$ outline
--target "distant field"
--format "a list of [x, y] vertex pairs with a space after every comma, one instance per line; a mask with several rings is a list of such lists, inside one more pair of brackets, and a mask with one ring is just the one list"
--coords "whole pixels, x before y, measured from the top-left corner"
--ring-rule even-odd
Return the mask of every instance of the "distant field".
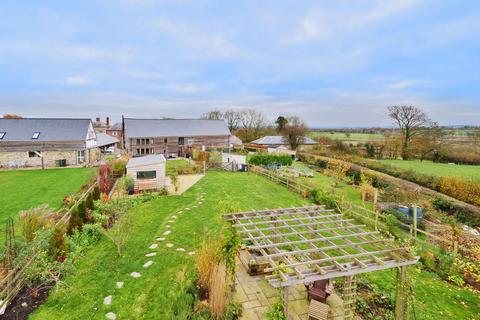
[[91, 168], [67, 168], [65, 169], [30, 170], [0, 171], [0, 231], [3, 231], [8, 216], [12, 216], [16, 221], [19, 211], [29, 209], [43, 204], [47, 204], [54, 209], [61, 207], [64, 197], [75, 192], [92, 177], [95, 169]]
[[480, 166], [462, 165], [452, 165], [440, 163], [435, 163], [430, 161], [408, 160], [381, 160], [381, 162], [404, 169], [407, 169], [430, 175], [439, 176], [447, 176], [463, 178], [467, 179], [480, 180]]
[[382, 134], [378, 134], [356, 133], [351, 133], [351, 134], [340, 132], [334, 132], [334, 133], [327, 131], [323, 131], [321, 132], [311, 132], [307, 135], [312, 138], [327, 137], [334, 140], [358, 141], [363, 141], [365, 142], [373, 140], [380, 140], [384, 137], [383, 136]]

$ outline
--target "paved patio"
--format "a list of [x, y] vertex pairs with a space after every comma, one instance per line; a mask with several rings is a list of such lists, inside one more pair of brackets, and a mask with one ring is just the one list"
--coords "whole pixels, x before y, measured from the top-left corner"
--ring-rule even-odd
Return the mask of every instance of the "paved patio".
[[[233, 299], [243, 305], [243, 310], [241, 320], [262, 320], [266, 318], [264, 314], [272, 303], [276, 302], [280, 296], [280, 292], [271, 286], [264, 278], [264, 276], [250, 276], [240, 261], [237, 258], [236, 289]], [[302, 284], [290, 290], [289, 303], [289, 319], [296, 320], [308, 320], [308, 309], [309, 303], [307, 299], [306, 289]]]

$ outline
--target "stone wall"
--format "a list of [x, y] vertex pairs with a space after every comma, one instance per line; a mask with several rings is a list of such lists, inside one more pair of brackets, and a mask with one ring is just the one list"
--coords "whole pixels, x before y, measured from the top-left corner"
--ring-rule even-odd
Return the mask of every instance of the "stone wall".
[[[5, 151], [0, 151], [0, 167], [9, 167], [9, 163], [14, 160], [17, 165], [23, 165], [27, 167], [41, 167], [42, 163], [42, 159], [39, 157], [34, 157], [30, 158], [27, 151], [19, 151], [15, 152]], [[45, 167], [55, 167], [55, 160], [66, 159], [68, 165], [76, 165], [76, 151], [72, 150], [66, 151], [43, 151], [44, 161]], [[87, 156], [86, 154], [86, 161], [88, 161]]]

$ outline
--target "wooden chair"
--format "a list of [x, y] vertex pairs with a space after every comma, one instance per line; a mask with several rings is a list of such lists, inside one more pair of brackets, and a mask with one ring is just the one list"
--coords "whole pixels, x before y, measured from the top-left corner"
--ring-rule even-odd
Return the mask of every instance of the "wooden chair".
[[325, 303], [327, 298], [330, 295], [326, 292], [326, 288], [328, 284], [328, 280], [318, 280], [320, 281], [315, 281], [311, 287], [309, 287], [307, 292], [308, 294], [308, 299], [310, 300], [312, 299], [320, 302]]

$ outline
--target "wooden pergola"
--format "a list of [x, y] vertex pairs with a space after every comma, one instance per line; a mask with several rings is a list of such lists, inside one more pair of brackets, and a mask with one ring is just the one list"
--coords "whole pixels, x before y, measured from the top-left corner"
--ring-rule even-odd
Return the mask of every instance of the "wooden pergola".
[[246, 249], [257, 252], [261, 257], [267, 261], [269, 266], [265, 271], [272, 273], [265, 277], [273, 287], [282, 288], [285, 307], [288, 314], [288, 288], [300, 284], [311, 283], [318, 280], [329, 279], [344, 277], [349, 298], [345, 302], [347, 311], [353, 316], [353, 312], [355, 275], [387, 269], [396, 268], [398, 277], [396, 315], [398, 319], [406, 319], [406, 267], [417, 262], [419, 258], [413, 256], [403, 248], [394, 246], [393, 240], [379, 237], [379, 231], [368, 231], [365, 225], [356, 224], [355, 221], [322, 206], [306, 206], [279, 209], [232, 213], [224, 216], [241, 235], [243, 241], [247, 243]]

